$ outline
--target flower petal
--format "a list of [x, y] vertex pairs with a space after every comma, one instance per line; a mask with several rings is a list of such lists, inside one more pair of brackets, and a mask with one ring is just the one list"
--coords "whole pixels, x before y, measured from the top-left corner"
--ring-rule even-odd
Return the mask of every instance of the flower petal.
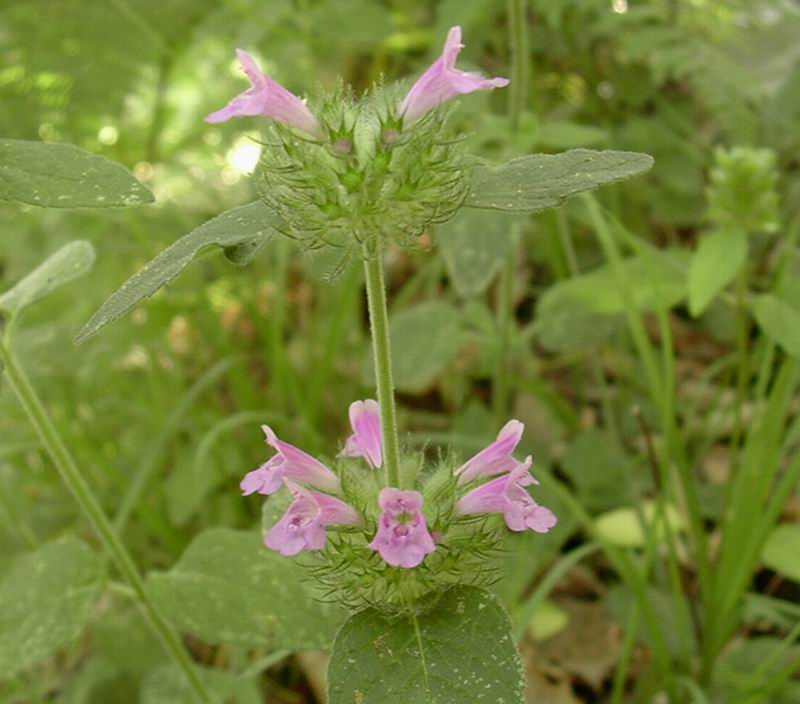
[[243, 50], [237, 49], [237, 53], [241, 66], [251, 83], [251, 88], [234, 98], [223, 108], [212, 113], [205, 118], [205, 122], [214, 123], [222, 122], [237, 116], [255, 116], [260, 115], [268, 117], [316, 136], [321, 135], [321, 128], [317, 119], [300, 99], [261, 71], [252, 56]]
[[327, 491], [338, 492], [341, 486], [339, 478], [326, 466], [305, 452], [287, 442], [279, 440], [273, 431], [268, 425], [263, 425], [262, 429], [265, 434], [267, 443], [279, 453], [283, 461], [282, 468], [283, 475], [287, 478], [299, 481]]
[[492, 475], [512, 470], [518, 463], [512, 455], [520, 440], [524, 430], [524, 424], [517, 420], [510, 420], [499, 432], [494, 442], [476, 454], [454, 472], [459, 477], [458, 484], [463, 485], [482, 475]]
[[347, 440], [341, 456], [356, 457], [363, 457], [373, 468], [382, 467], [382, 446], [380, 408], [376, 400], [369, 399], [364, 401], [356, 401], [351, 404], [349, 410], [349, 416], [353, 433]]
[[479, 90], [489, 90], [508, 85], [508, 79], [498, 77], [487, 79], [477, 73], [466, 72], [455, 69], [455, 63], [461, 48], [461, 27], [453, 26], [449, 32], [442, 53], [414, 84], [398, 108], [405, 123], [409, 124], [425, 113], [454, 96]]

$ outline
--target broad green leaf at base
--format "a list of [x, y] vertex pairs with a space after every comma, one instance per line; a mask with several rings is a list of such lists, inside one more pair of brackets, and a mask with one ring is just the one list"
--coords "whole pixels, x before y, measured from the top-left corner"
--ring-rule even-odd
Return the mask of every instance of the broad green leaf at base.
[[524, 683], [519, 657], [512, 637], [509, 619], [498, 598], [481, 588], [459, 587], [446, 592], [432, 610], [419, 616], [389, 619], [377, 610], [368, 609], [353, 616], [343, 625], [336, 637], [328, 670], [328, 704], [523, 704]]
[[209, 643], [229, 643], [249, 647], [267, 647], [292, 650], [315, 649], [327, 646], [340, 619], [338, 611], [318, 602], [305, 585], [306, 574], [296, 562], [264, 548], [257, 532], [219, 529], [202, 532], [188, 547], [178, 562], [168, 572], [148, 574], [147, 585], [152, 599], [176, 627], [191, 633]]
[[272, 237], [279, 222], [276, 213], [259, 201], [226, 211], [179, 239], [126, 281], [118, 290], [111, 295], [85, 325], [76, 338], [76, 343], [80, 343], [133, 308], [141, 301], [149, 297], [180, 274], [202, 250], [215, 246], [223, 248], [231, 260], [239, 264], [246, 263]]
[[652, 167], [653, 159], [649, 155], [635, 152], [578, 149], [558, 154], [535, 154], [511, 160], [499, 166], [480, 166], [473, 172], [471, 186], [465, 204], [471, 207], [520, 212], [535, 212], [560, 205], [570, 196], [644, 173]]
[[154, 202], [153, 194], [121, 165], [68, 144], [2, 139], [0, 143], [0, 200], [15, 201], [37, 206], [63, 208], [86, 207], [98, 208], [141, 204]]
[[85, 626], [99, 593], [102, 577], [100, 560], [86, 544], [74, 537], [68, 537], [45, 545], [36, 551], [19, 557], [13, 562], [9, 571], [0, 578], [0, 680], [12, 678], [77, 638]]

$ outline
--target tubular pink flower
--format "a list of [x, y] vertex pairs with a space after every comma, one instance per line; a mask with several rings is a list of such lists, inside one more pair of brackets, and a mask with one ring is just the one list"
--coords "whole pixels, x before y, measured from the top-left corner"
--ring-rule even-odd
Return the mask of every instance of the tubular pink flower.
[[364, 401], [354, 401], [349, 408], [349, 417], [353, 433], [347, 440], [344, 448], [340, 455], [350, 457], [363, 457], [373, 468], [382, 467], [382, 448], [380, 408], [376, 400], [369, 399]]
[[239, 485], [244, 496], [256, 492], [266, 495], [271, 495], [280, 489], [284, 479], [292, 479], [327, 491], [336, 492], [340, 491], [340, 480], [328, 467], [293, 445], [279, 440], [270, 427], [263, 424], [262, 429], [266, 436], [267, 443], [278, 452], [265, 463], [245, 476]]
[[530, 496], [525, 486], [538, 483], [529, 471], [533, 459], [529, 456], [523, 463], [519, 463], [511, 472], [488, 482], [466, 494], [456, 505], [455, 511], [457, 515], [467, 515], [485, 513], [503, 513], [506, 524], [513, 531], [523, 531], [528, 529], [541, 533], [546, 533], [557, 523], [557, 518], [550, 510], [536, 503]]
[[395, 567], [412, 568], [420, 564], [426, 555], [434, 551], [435, 545], [426, 525], [424, 516], [421, 511], [423, 500], [422, 495], [415, 491], [406, 491], [394, 488], [383, 488], [379, 495], [379, 505], [382, 510], [379, 520], [377, 532], [369, 547], [379, 552], [384, 561]]
[[461, 48], [461, 27], [455, 26], [450, 29], [441, 55], [423, 74], [412, 87], [402, 102], [399, 109], [405, 123], [409, 124], [425, 113], [454, 96], [480, 90], [490, 90], [508, 85], [509, 80], [501, 77], [485, 78], [479, 74], [455, 69], [455, 63]]
[[354, 509], [344, 502], [332, 497], [310, 491], [287, 480], [286, 484], [295, 499], [282, 517], [266, 534], [263, 541], [266, 547], [277, 551], [286, 556], [292, 556], [304, 550], [322, 550], [326, 542], [325, 528], [330, 525], [355, 525], [362, 521]]
[[510, 420], [499, 432], [495, 441], [472, 457], [453, 473], [459, 477], [458, 484], [463, 485], [482, 475], [489, 476], [512, 470], [519, 463], [511, 456], [520, 441], [524, 428], [524, 424], [517, 420]]
[[231, 100], [225, 107], [210, 114], [205, 118], [205, 122], [214, 123], [222, 122], [237, 116], [265, 116], [316, 136], [321, 135], [321, 128], [316, 118], [300, 99], [261, 71], [252, 56], [243, 50], [236, 50], [242, 68], [251, 82], [251, 87]]

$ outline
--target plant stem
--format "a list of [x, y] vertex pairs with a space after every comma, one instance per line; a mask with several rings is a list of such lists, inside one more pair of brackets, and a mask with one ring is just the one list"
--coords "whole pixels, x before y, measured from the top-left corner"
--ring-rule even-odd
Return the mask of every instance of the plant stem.
[[[505, 422], [509, 404], [508, 360], [511, 328], [513, 317], [513, 277], [515, 258], [513, 248], [503, 263], [497, 287], [496, 316], [498, 338], [492, 387], [492, 402], [495, 422], [498, 426]], [[515, 133], [519, 128], [521, 115], [527, 104], [528, 41], [527, 30], [525, 21], [527, 0], [507, 0], [507, 16], [509, 28], [509, 40], [511, 48], [511, 79], [508, 108], [511, 131]], [[513, 224], [511, 236], [516, 240], [519, 225]]]
[[380, 248], [377, 252], [365, 251], [365, 258], [364, 262], [370, 324], [378, 401], [380, 407], [383, 451], [383, 462], [386, 482], [388, 486], [401, 488], [399, 449], [391, 358], [388, 317], [383, 267]]
[[512, 130], [516, 131], [519, 127], [520, 117], [527, 104], [528, 82], [528, 37], [526, 25], [527, 0], [507, 0], [507, 13], [509, 28], [509, 35], [511, 50], [511, 78], [509, 94], [509, 112]]
[[177, 665], [183, 672], [199, 701], [208, 704], [213, 700], [198, 676], [191, 659], [177, 635], [158, 612], [146, 593], [143, 579], [132, 557], [118, 536], [98, 500], [83, 477], [75, 460], [69, 451], [25, 373], [12, 353], [7, 341], [0, 343], [0, 357], [5, 365], [5, 370], [9, 383], [65, 483], [111, 556], [124, 579], [136, 594], [147, 621]]

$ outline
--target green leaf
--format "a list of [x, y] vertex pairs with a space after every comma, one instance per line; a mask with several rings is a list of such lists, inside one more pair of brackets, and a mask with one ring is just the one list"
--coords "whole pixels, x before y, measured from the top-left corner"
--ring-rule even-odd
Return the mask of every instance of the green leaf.
[[[628, 507], [623, 507], [609, 511], [598, 516], [595, 520], [595, 529], [600, 536], [611, 544], [626, 547], [643, 547], [646, 543], [646, 537], [639, 515], [635, 509]], [[664, 511], [666, 519], [672, 533], [685, 530], [685, 520], [672, 505], [666, 504]], [[656, 505], [649, 501], [643, 503], [641, 507], [642, 518], [648, 528], [657, 516]], [[663, 522], [660, 518], [656, 528], [658, 541], [663, 541], [665, 537]]]
[[[398, 390], [411, 393], [419, 393], [428, 389], [461, 349], [465, 339], [461, 325], [461, 317], [457, 308], [442, 300], [424, 302], [402, 310], [390, 318], [391, 351], [395, 384]], [[374, 377], [374, 365], [370, 349], [365, 360], [365, 380], [369, 383]]]
[[154, 195], [122, 166], [103, 157], [91, 154], [73, 145], [4, 139], [0, 141], [0, 200], [23, 202], [32, 205], [57, 208], [126, 206], [154, 202]]
[[761, 294], [752, 299], [752, 311], [756, 320], [764, 333], [787, 352], [795, 357], [800, 357], [800, 310], [788, 302], [772, 294]]
[[725, 231], [721, 230], [702, 236], [690, 263], [688, 277], [689, 310], [692, 316], [696, 317], [701, 314], [712, 301], [735, 277], [745, 262], [747, 255], [747, 236], [744, 230]]
[[328, 670], [328, 704], [454, 704], [485, 704], [489, 703], [522, 704], [524, 685], [519, 657], [511, 635], [511, 624], [498, 598], [485, 590], [472, 587], [459, 587], [446, 592], [432, 610], [420, 616], [390, 619], [375, 609], [368, 609], [353, 616], [342, 626], [335, 639]]
[[147, 580], [148, 591], [161, 610], [179, 628], [189, 632], [209, 643], [228, 643], [250, 647], [268, 646], [274, 649], [313, 649], [328, 646], [339, 619], [338, 612], [319, 603], [305, 585], [306, 573], [292, 560], [268, 550], [263, 546], [257, 533], [220, 529], [211, 529], [202, 533], [193, 540], [180, 559], [168, 572], [149, 574]]
[[[139, 700], [141, 704], [196, 704], [197, 698], [187, 681], [184, 673], [172, 666], [165, 666], [154, 670], [144, 678]], [[197, 667], [197, 672], [201, 680], [217, 702], [240, 704], [259, 704], [263, 701], [256, 682], [252, 679], [243, 679], [235, 674], [215, 669]]]
[[12, 288], [0, 296], [0, 312], [4, 312], [13, 318], [30, 305], [48, 295], [62, 285], [88, 272], [93, 266], [95, 259], [95, 251], [90, 242], [79, 240], [67, 244], [53, 254]]
[[514, 244], [513, 227], [516, 218], [507, 214], [490, 211], [471, 211], [463, 208], [456, 216], [437, 230], [437, 243], [441, 251], [450, 278], [457, 293], [464, 298], [477, 296], [484, 292], [491, 282], [499, 269], [502, 261], [511, 253]]
[[271, 239], [279, 222], [276, 214], [262, 202], [257, 201], [248, 205], [229, 210], [202, 225], [175, 242], [124, 283], [116, 292], [112, 294], [86, 324], [75, 339], [76, 343], [81, 343], [124, 314], [178, 276], [202, 251], [214, 246], [224, 248], [229, 258], [237, 263], [245, 263]]
[[[686, 271], [679, 252], [664, 251], [652, 249], [648, 253], [627, 258], [621, 264], [631, 290], [634, 306], [641, 311], [651, 311], [656, 309], [661, 301], [668, 309], [686, 297]], [[548, 289], [540, 299], [537, 309], [537, 316], [561, 315], [562, 311], [582, 309], [586, 313], [609, 315], [623, 313], [625, 309], [623, 298], [616, 283], [616, 276], [607, 264], [592, 271], [557, 283]], [[559, 320], [568, 323], [568, 319], [562, 315]]]
[[470, 190], [465, 203], [469, 207], [521, 212], [534, 212], [558, 206], [570, 196], [643, 173], [653, 166], [653, 158], [646, 154], [620, 151], [599, 151], [580, 149], [554, 155], [544, 154], [535, 154], [511, 160], [499, 166], [480, 166], [474, 170]]
[[102, 577], [102, 570], [98, 557], [86, 544], [74, 537], [68, 537], [45, 545], [36, 551], [17, 558], [0, 582], [0, 679], [12, 678], [78, 637], [89, 619], [91, 610], [98, 596]]
[[764, 564], [778, 574], [794, 581], [800, 583], [800, 524], [781, 524], [776, 527], [769, 536], [763, 548], [762, 557]]

